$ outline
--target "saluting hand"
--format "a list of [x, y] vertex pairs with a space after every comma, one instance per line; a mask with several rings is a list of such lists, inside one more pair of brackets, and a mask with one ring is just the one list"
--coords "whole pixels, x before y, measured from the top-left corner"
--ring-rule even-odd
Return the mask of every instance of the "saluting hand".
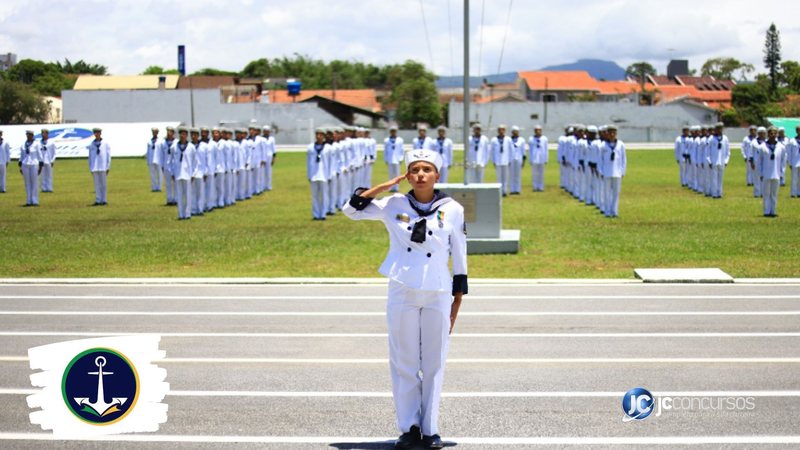
[[359, 194], [363, 197], [373, 198], [379, 194], [383, 192], [387, 191], [392, 187], [401, 183], [403, 179], [407, 178], [408, 174], [400, 175], [385, 182], [371, 188]]
[[454, 299], [451, 305], [450, 321], [451, 325], [450, 324], [449, 334], [452, 334], [453, 329], [456, 321], [462, 298], [462, 293], [457, 293], [454, 295]]

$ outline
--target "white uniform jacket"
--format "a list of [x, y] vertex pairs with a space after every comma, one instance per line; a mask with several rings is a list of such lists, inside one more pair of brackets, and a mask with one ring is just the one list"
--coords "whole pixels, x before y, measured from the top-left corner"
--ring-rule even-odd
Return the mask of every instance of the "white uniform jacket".
[[[463, 207], [450, 197], [435, 199], [429, 215], [422, 217], [419, 211], [413, 207], [407, 195], [397, 194], [379, 199], [370, 199], [357, 195], [364, 190], [357, 190], [355, 194], [343, 209], [344, 214], [355, 220], [381, 220], [389, 232], [390, 247], [387, 255], [379, 271], [383, 275], [410, 288], [423, 290], [467, 293], [466, 231]], [[453, 278], [451, 278], [447, 259], [452, 255]]]
[[146, 158], [147, 165], [157, 164], [161, 165], [161, 158], [157, 155], [159, 150], [160, 144], [160, 140], [157, 138], [152, 138], [147, 141]]
[[110, 146], [102, 140], [98, 141], [94, 140], [87, 146], [88, 154], [88, 163], [90, 172], [105, 172], [110, 170], [111, 161]]
[[531, 136], [529, 140], [529, 159], [531, 164], [545, 164], [549, 161], [548, 142], [547, 137], [543, 136], [539, 137]]
[[0, 164], [4, 165], [9, 163], [11, 159], [10, 151], [10, 147], [8, 143], [4, 139], [0, 138]]
[[491, 160], [496, 165], [508, 165], [511, 158], [511, 139], [507, 136], [503, 136], [502, 140], [498, 137], [493, 137], [490, 144], [491, 152]]
[[328, 181], [330, 173], [328, 166], [328, 163], [330, 159], [330, 146], [326, 143], [319, 144], [313, 143], [307, 147], [307, 179], [310, 181]]
[[468, 148], [464, 151], [467, 151], [467, 162], [468, 166], [475, 166], [484, 167], [487, 165], [490, 156], [489, 141], [487, 137], [483, 135], [476, 137], [473, 134], [470, 138]]
[[708, 142], [708, 148], [709, 164], [717, 166], [725, 166], [729, 163], [730, 157], [730, 148], [727, 136], [721, 135], [720, 137], [714, 136], [709, 137]]
[[788, 152], [789, 163], [790, 167], [800, 167], [800, 136], [798, 136], [793, 139], [790, 139], [786, 145]]
[[41, 152], [41, 148], [36, 141], [32, 141], [28, 142], [27, 139], [20, 147], [19, 166], [25, 165], [26, 166], [41, 166], [44, 164]]
[[451, 139], [444, 137], [446, 138], [441, 139], [437, 138], [434, 142], [434, 146], [433, 150], [437, 152], [442, 156], [443, 160], [443, 167], [450, 167], [453, 162], [453, 143]]
[[782, 174], [782, 169], [784, 169], [787, 163], [787, 156], [786, 148], [782, 143], [778, 142], [771, 144], [768, 142], [763, 142], [759, 148], [754, 147], [754, 156], [758, 161], [757, 166], [760, 177], [764, 179], [780, 179]]
[[43, 163], [49, 165], [56, 161], [56, 148], [55, 144], [51, 141], [45, 142], [41, 140], [39, 142], [40, 150], [43, 159]]
[[416, 150], [417, 149], [435, 150], [434, 145], [433, 139], [427, 136], [426, 136], [421, 143], [419, 137], [415, 137], [412, 142], [412, 149]]
[[400, 137], [396, 137], [393, 141], [391, 137], [387, 137], [384, 141], [384, 161], [388, 164], [399, 164], [403, 161], [404, 155], [404, 140]]
[[511, 151], [510, 158], [511, 161], [522, 162], [525, 155], [526, 142], [524, 138], [520, 136], [516, 137], [516, 142], [513, 136], [509, 138]]
[[626, 153], [624, 144], [621, 140], [617, 140], [615, 145], [612, 147], [611, 143], [607, 141], [603, 143], [603, 146], [601, 150], [601, 158], [602, 174], [607, 177], [624, 177], [626, 170]]

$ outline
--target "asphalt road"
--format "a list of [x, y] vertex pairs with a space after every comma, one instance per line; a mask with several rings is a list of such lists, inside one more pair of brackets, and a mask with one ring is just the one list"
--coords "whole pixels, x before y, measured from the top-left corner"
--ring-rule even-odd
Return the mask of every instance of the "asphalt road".
[[[396, 432], [388, 368], [383, 285], [14, 285], [0, 286], [0, 448], [308, 448], [389, 449]], [[451, 341], [440, 420], [442, 436], [453, 446], [466, 449], [556, 447], [612, 448], [621, 445], [645, 448], [661, 444], [707, 448], [800, 447], [797, 417], [800, 403], [800, 284], [680, 285], [623, 284], [504, 285], [475, 284], [465, 300]], [[124, 435], [112, 442], [52, 441], [47, 433], [29, 423], [26, 395], [32, 392], [27, 348], [72, 339], [131, 333], [159, 333], [166, 359], [157, 363], [167, 370], [169, 417], [157, 433]], [[751, 398], [755, 408], [742, 410], [688, 408], [667, 410], [641, 421], [623, 422], [622, 394], [639, 385], [662, 398]]]

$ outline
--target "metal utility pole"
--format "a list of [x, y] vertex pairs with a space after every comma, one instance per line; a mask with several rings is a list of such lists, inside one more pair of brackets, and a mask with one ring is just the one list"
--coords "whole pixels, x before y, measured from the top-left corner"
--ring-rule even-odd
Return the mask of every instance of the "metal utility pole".
[[464, 0], [464, 48], [463, 81], [464, 85], [463, 102], [463, 135], [464, 149], [463, 156], [464, 178], [464, 185], [468, 184], [467, 175], [467, 154], [469, 147], [469, 134], [470, 130], [469, 117], [469, 108], [470, 100], [469, 93], [470, 87], [469, 78], [470, 80], [469, 71], [469, 0]]

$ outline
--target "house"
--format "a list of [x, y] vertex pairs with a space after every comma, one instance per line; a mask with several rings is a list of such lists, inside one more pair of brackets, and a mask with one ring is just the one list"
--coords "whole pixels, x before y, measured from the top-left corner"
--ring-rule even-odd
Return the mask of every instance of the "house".
[[528, 100], [538, 102], [562, 102], [572, 100], [579, 97], [599, 95], [600, 89], [598, 81], [585, 71], [524, 71], [519, 73], [520, 80], [524, 85], [525, 96]]
[[180, 75], [143, 75], [121, 76], [93, 75], [80, 75], [76, 81], [73, 90], [79, 91], [86, 90], [137, 90], [176, 89], [179, 81]]
[[305, 89], [300, 91], [300, 94], [294, 97], [290, 96], [287, 90], [283, 89], [275, 89], [268, 92], [268, 103], [291, 103], [302, 102], [313, 97], [321, 97], [335, 102], [352, 106], [357, 108], [375, 113], [381, 113], [382, 107], [377, 97], [377, 93], [375, 89], [339, 89], [335, 90], [327, 89]]

